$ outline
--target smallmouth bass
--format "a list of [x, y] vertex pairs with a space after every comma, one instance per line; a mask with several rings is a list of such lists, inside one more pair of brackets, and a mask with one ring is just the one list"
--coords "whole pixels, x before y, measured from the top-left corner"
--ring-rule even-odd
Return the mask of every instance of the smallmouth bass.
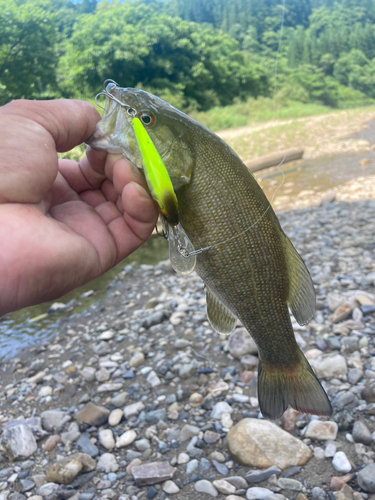
[[207, 296], [207, 314], [212, 327], [220, 333], [232, 333], [238, 317], [257, 344], [259, 352], [258, 383], [258, 397], [261, 411], [265, 417], [276, 419], [290, 406], [300, 411], [320, 415], [330, 415], [332, 411], [328, 398], [296, 342], [287, 305], [300, 325], [308, 323], [315, 311], [315, 294], [312, 280], [303, 261], [282, 229], [274, 212], [258, 183], [234, 151], [210, 130], [164, 101], [142, 90], [120, 87], [110, 82], [106, 87], [107, 96], [104, 114], [88, 144], [111, 153], [120, 153], [143, 171], [143, 158], [131, 123], [135, 116], [141, 121], [166, 167], [178, 201], [178, 219], [194, 248], [207, 250], [197, 254], [195, 270], [205, 283]]

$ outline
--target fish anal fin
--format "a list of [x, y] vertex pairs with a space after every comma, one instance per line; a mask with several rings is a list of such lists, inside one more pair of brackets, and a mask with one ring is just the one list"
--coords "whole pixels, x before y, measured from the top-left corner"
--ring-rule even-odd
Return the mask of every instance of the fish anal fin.
[[300, 350], [297, 356], [297, 363], [290, 366], [286, 366], [276, 365], [259, 360], [258, 371], [258, 396], [260, 408], [264, 417], [275, 420], [280, 417], [289, 406], [301, 412], [317, 415], [331, 416], [332, 412], [331, 404], [323, 388], [311, 368], [308, 362]]
[[289, 287], [288, 302], [292, 312], [297, 322], [301, 325], [308, 323], [314, 315], [316, 302], [314, 286], [309, 272], [305, 264], [300, 256], [287, 236], [283, 235], [283, 243], [289, 281]]
[[208, 319], [213, 329], [219, 333], [224, 334], [228, 334], [232, 333], [236, 326], [237, 319], [229, 310], [220, 300], [217, 296], [206, 287], [206, 291], [207, 313]]

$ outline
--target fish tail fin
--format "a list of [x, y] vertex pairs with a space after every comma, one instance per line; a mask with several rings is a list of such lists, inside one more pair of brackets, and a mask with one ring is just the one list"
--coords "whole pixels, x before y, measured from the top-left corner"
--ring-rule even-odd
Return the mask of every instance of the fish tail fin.
[[302, 352], [298, 349], [298, 360], [294, 365], [290, 366], [273, 364], [273, 363], [259, 361], [258, 370], [258, 396], [260, 408], [263, 416], [274, 420], [280, 417], [289, 406], [301, 412], [317, 415], [323, 415], [330, 416], [332, 412], [331, 404], [324, 390]]

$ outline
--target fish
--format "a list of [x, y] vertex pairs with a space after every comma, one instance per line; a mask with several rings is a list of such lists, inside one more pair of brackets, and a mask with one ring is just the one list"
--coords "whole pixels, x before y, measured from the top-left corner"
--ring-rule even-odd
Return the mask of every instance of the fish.
[[[208, 319], [214, 330], [222, 334], [229, 334], [234, 331], [239, 319], [256, 343], [259, 355], [258, 376], [258, 397], [260, 409], [264, 418], [278, 419], [289, 406], [301, 412], [330, 416], [333, 411], [329, 399], [296, 341], [289, 312], [289, 307], [299, 325], [307, 324], [315, 313], [315, 293], [312, 279], [304, 262], [283, 230], [271, 205], [254, 177], [236, 153], [219, 137], [203, 125], [161, 99], [140, 89], [123, 88], [111, 81], [105, 88], [106, 102], [103, 115], [88, 143], [93, 147], [112, 153], [120, 153], [142, 171], [145, 167], [132, 123], [135, 116], [143, 124], [167, 171], [178, 201], [178, 226], [190, 247], [184, 256], [194, 260], [195, 270], [205, 284]], [[178, 232], [173, 232], [175, 239], [179, 241]]]

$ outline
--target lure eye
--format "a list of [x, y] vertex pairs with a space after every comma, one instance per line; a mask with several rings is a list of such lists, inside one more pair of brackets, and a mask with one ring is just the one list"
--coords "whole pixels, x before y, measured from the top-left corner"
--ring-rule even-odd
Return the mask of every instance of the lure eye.
[[141, 112], [140, 115], [140, 119], [143, 124], [147, 126], [152, 126], [154, 125], [156, 121], [156, 118], [152, 113], [148, 112]]

